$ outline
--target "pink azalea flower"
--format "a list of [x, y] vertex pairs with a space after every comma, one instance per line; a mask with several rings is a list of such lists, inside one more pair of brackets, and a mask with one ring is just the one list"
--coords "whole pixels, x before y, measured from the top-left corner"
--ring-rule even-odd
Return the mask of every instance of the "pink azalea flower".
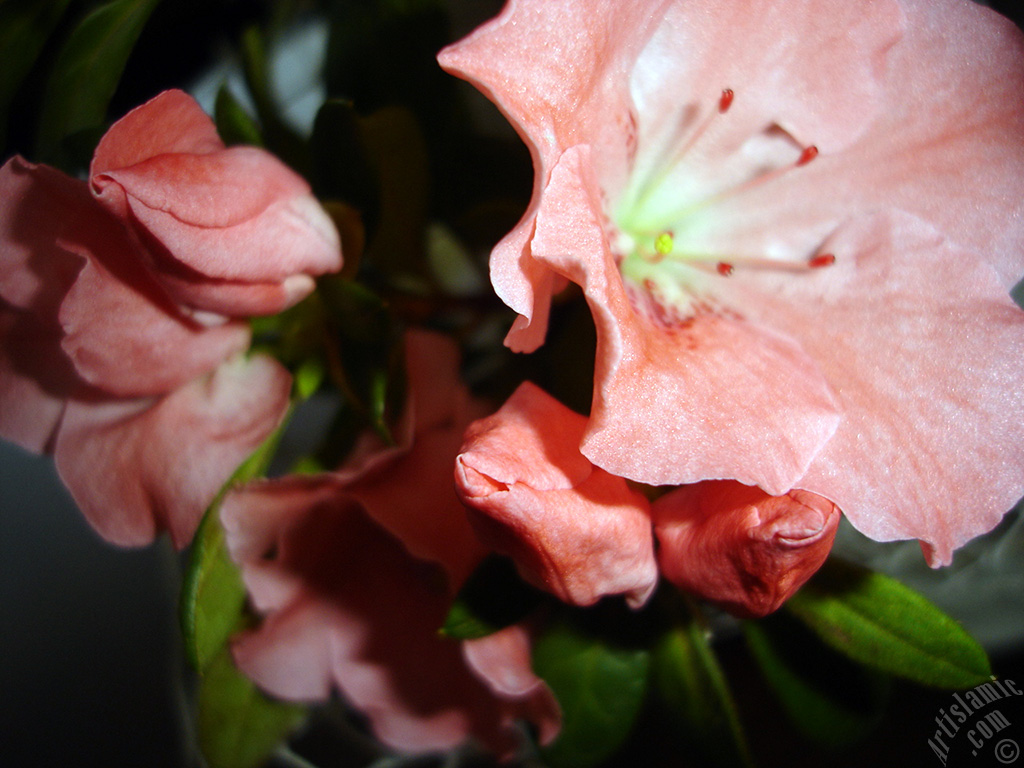
[[531, 672], [529, 637], [523, 626], [513, 626], [486, 638], [459, 643], [438, 634], [459, 585], [487, 553], [476, 541], [451, 481], [451, 467], [462, 434], [475, 411], [457, 377], [457, 351], [448, 339], [414, 331], [407, 337], [408, 400], [403, 443], [396, 448], [361, 455], [335, 473], [257, 482], [230, 492], [221, 513], [232, 557], [239, 563], [254, 606], [265, 617], [259, 627], [236, 638], [234, 653], [237, 666], [269, 693], [289, 700], [322, 701], [335, 689], [367, 717], [377, 738], [400, 750], [449, 749], [472, 735], [501, 753], [515, 745], [514, 719], [525, 718], [537, 724], [544, 741], [555, 737], [560, 713], [549, 688]]
[[232, 472], [277, 425], [289, 400], [290, 376], [268, 357], [240, 358], [251, 342], [248, 326], [233, 316], [280, 309], [309, 292], [313, 274], [341, 267], [338, 239], [328, 218], [315, 205], [306, 183], [262, 150], [224, 150], [210, 121], [189, 96], [172, 90], [159, 96], [115, 124], [99, 144], [89, 182], [70, 178], [54, 169], [13, 157], [0, 171], [0, 435], [32, 451], [53, 451], [59, 472], [84, 514], [104, 538], [123, 545], [145, 544], [165, 528], [179, 547], [189, 543], [200, 515]]
[[[650, 502], [621, 479], [591, 464], [578, 448], [587, 420], [527, 381], [495, 414], [471, 424], [456, 462], [456, 485], [461, 498], [475, 512], [473, 521], [482, 541], [513, 560], [524, 578], [569, 603], [587, 606], [608, 595], [623, 594], [633, 607], [639, 607], [653, 592], [659, 573], [681, 588], [743, 617], [763, 616], [777, 609], [822, 565], [831, 548], [841, 515], [833, 502], [801, 489], [776, 497], [733, 481], [708, 481], [681, 487]], [[652, 527], [660, 546], [655, 556]]]
[[1024, 316], [1007, 294], [1021, 273], [1024, 235], [1024, 38], [1007, 20], [967, 0], [802, 1], [676, 0], [569, 2], [511, 0], [500, 16], [439, 56], [444, 67], [478, 85], [509, 117], [532, 151], [536, 173], [535, 195], [523, 219], [492, 253], [491, 274], [497, 293], [520, 314], [505, 343], [526, 352], [543, 342], [552, 294], [568, 281], [581, 285], [594, 317], [598, 340], [593, 405], [581, 443], [583, 454], [609, 472], [651, 484], [691, 484], [714, 479], [732, 479], [778, 497], [798, 488], [823, 496], [840, 507], [858, 529], [877, 540], [918, 538], [931, 564], [949, 563], [954, 549], [995, 525], [1024, 491], [1024, 397], [1018, 384], [1024, 341]]

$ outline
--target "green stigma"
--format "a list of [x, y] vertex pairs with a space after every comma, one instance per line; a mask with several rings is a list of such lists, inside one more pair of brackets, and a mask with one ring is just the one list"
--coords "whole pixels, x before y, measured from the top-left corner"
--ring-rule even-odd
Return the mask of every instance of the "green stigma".
[[667, 255], [673, 250], [674, 239], [672, 234], [668, 232], [663, 232], [656, 237], [654, 244], [655, 251], [662, 256]]

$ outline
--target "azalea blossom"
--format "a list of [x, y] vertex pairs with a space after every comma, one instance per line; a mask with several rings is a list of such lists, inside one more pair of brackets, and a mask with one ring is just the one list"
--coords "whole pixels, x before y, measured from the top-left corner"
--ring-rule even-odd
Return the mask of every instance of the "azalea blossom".
[[597, 327], [595, 387], [581, 452], [601, 469], [645, 483], [679, 485], [731, 479], [778, 497], [800, 489], [835, 503], [859, 530], [877, 540], [918, 538], [931, 565], [949, 563], [954, 549], [994, 526], [1024, 491], [1024, 397], [1018, 384], [1024, 341], [1024, 316], [1007, 294], [1024, 270], [1024, 40], [1011, 22], [967, 0], [802, 1], [674, 0], [571, 2], [511, 0], [500, 16], [439, 55], [443, 67], [477, 85], [509, 118], [532, 152], [536, 176], [533, 199], [520, 224], [493, 250], [490, 275], [500, 297], [519, 314], [505, 342], [514, 350], [531, 351], [543, 342], [552, 295], [571, 281], [582, 288]]
[[0, 170], [0, 435], [30, 450], [53, 452], [59, 473], [86, 517], [104, 538], [123, 545], [147, 544], [160, 530], [168, 530], [179, 548], [189, 542], [201, 515], [233, 471], [277, 426], [287, 405], [291, 378], [278, 363], [264, 356], [243, 357], [251, 338], [245, 319], [251, 312], [277, 311], [311, 290], [313, 274], [340, 268], [341, 256], [334, 226], [312, 198], [304, 181], [267, 153], [253, 149], [225, 150], [210, 120], [188, 95], [170, 90], [116, 122], [97, 147], [88, 182], [72, 178], [54, 169], [13, 157]]
[[260, 625], [236, 638], [233, 648], [237, 666], [268, 692], [289, 700], [314, 701], [326, 699], [335, 688], [368, 719], [374, 734], [384, 743], [403, 751], [450, 748], [473, 736], [500, 753], [511, 750], [516, 744], [515, 720], [524, 718], [536, 724], [543, 742], [552, 739], [559, 728], [559, 709], [548, 687], [531, 671], [529, 633], [517, 624], [482, 639], [461, 642], [438, 635], [458, 588], [487, 553], [475, 539], [451, 481], [451, 468], [463, 431], [478, 410], [457, 378], [458, 353], [452, 341], [433, 334], [410, 332], [406, 345], [408, 396], [400, 445], [370, 451], [365, 443], [338, 472], [254, 482], [231, 491], [225, 499], [221, 515], [231, 556], [239, 564], [254, 607], [264, 616]]
[[[525, 381], [497, 412], [470, 425], [456, 463], [456, 484], [461, 498], [474, 513], [472, 520], [482, 540], [498, 552], [510, 556], [525, 579], [573, 605], [592, 605], [603, 597], [622, 594], [631, 606], [640, 607], [655, 589], [659, 572], [682, 589], [744, 617], [763, 616], [775, 610], [820, 568], [831, 548], [841, 515], [833, 503], [808, 491], [795, 490], [776, 498], [734, 481], [705, 481], [670, 491], [651, 503], [622, 479], [594, 466], [578, 449], [586, 420], [531, 383]], [[654, 537], [661, 544], [655, 554]]]

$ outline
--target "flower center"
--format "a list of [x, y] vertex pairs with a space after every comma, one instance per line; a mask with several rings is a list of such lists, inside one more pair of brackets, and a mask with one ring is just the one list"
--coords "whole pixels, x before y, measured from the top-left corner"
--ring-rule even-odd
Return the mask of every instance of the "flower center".
[[835, 255], [822, 253], [797, 258], [717, 252], [700, 247], [701, 234], [715, 226], [717, 204], [773, 182], [813, 162], [819, 153], [814, 144], [801, 148], [797, 159], [760, 168], [719, 191], [702, 190], [700, 180], [685, 177], [689, 156], [702, 154], [700, 145], [733, 104], [736, 94], [728, 87], [721, 92], [716, 108], [688, 132], [683, 124], [679, 135], [670, 136], [661, 149], [645, 157], [637, 155], [645, 164], [634, 163], [634, 174], [615, 212], [612, 244], [623, 280], [636, 308], [661, 325], [678, 326], [707, 311], [722, 312], [714, 300], [716, 281], [732, 276], [737, 270], [770, 270], [800, 273], [834, 264]]

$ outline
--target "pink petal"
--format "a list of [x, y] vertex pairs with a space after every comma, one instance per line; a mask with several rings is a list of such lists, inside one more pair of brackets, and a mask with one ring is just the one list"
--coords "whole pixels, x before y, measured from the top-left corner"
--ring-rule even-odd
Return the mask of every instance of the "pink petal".
[[110, 170], [128, 167], [158, 155], [171, 154], [207, 154], [224, 148], [212, 121], [191, 96], [179, 90], [168, 90], [133, 110], [111, 126], [98, 145], [90, 169], [90, 178]]
[[[643, 49], [630, 73], [631, 90], [640, 129], [639, 146], [655, 144], [678, 135], [680, 119], [687, 109], [706, 99], [716, 105], [722, 89], [732, 89], [736, 97], [725, 119], [734, 133], [732, 141], [721, 135], [718, 146], [700, 145], [702, 154], [714, 156], [716, 166], [724, 153], [734, 151], [733, 140], [778, 124], [804, 144], [814, 144], [826, 154], [849, 145], [864, 131], [879, 109], [890, 49], [903, 37], [905, 17], [897, 0], [859, 4], [830, 0], [791, 0], [785, 4], [767, 0], [688, 0], [669, 4], [648, 45]], [[643, 28], [634, 32], [626, 25], [616, 25], [619, 34], [643, 34]]]
[[341, 264], [338, 235], [331, 221], [312, 196], [307, 183], [270, 154], [256, 148], [238, 147], [204, 155], [160, 155], [128, 168], [112, 170], [93, 178], [92, 183], [100, 200], [117, 211], [121, 194], [127, 195], [127, 205], [137, 223], [187, 266], [210, 277], [257, 282], [280, 280], [296, 272], [320, 273], [339, 269]]
[[[387, 531], [396, 536], [415, 557], [442, 565], [448, 573], [453, 590], [457, 590], [487, 553], [475, 536], [452, 483], [451, 472], [465, 429], [481, 407], [471, 399], [459, 376], [459, 351], [453, 340], [440, 334], [412, 329], [405, 334], [406, 403], [401, 422], [396, 429], [398, 445], [386, 447], [376, 435], [366, 434], [343, 465], [331, 474], [335, 482], [362, 505], [366, 512]], [[417, 503], [408, 502], [414, 496]]]
[[[1012, 303], [992, 269], [921, 221], [900, 213], [859, 220], [840, 230], [824, 247], [838, 256], [834, 266], [798, 277], [758, 277], [759, 299], [749, 303], [764, 321], [796, 338], [832, 383], [844, 415], [837, 432], [796, 485], [832, 499], [860, 531], [877, 540], [916, 538], [924, 541], [932, 564], [949, 563], [954, 548], [993, 528], [1024, 492], [1024, 450], [1019, 429], [1024, 420], [1024, 396], [1019, 385], [1020, 360], [1024, 358], [1024, 313]], [[750, 295], [737, 293], [733, 301], [747, 301]], [[742, 281], [729, 281], [739, 291]]]
[[655, 501], [652, 508], [659, 544], [659, 562], [662, 574], [681, 589], [718, 604], [740, 617], [761, 617], [776, 610], [818, 570], [829, 554], [839, 523], [840, 510], [829, 500], [807, 491], [795, 490], [784, 496], [769, 496], [760, 490], [729, 481], [709, 481], [677, 489]]
[[[545, 687], [495, 697], [467, 666], [458, 643], [444, 639], [436, 632], [447, 612], [450, 598], [443, 574], [437, 567], [411, 558], [401, 544], [364, 516], [352, 499], [331, 481], [301, 490], [289, 480], [244, 488], [224, 513], [229, 546], [238, 553], [238, 538], [250, 523], [277, 533], [263, 551], [242, 547], [254, 560], [241, 562], [249, 585], [249, 564], [280, 569], [300, 578], [306, 589], [288, 605], [267, 617], [261, 626], [237, 639], [234, 649], [238, 666], [271, 694], [294, 699], [323, 699], [335, 685], [368, 718], [377, 737], [398, 749], [447, 749], [473, 734], [501, 751], [512, 745], [512, 718], [541, 708], [541, 699], [552, 700]], [[506, 664], [521, 665], [523, 658], [519, 648], [511, 647]], [[525, 679], [529, 668], [508, 673]], [[260, 520], [266, 511], [271, 519], [269, 523]]]
[[531, 643], [527, 631], [520, 625], [513, 625], [485, 637], [463, 643], [463, 652], [466, 662], [480, 679], [486, 682], [494, 693], [505, 698], [523, 700], [525, 718], [538, 729], [538, 743], [545, 745], [553, 741], [561, 728], [561, 711], [557, 701], [548, 688], [546, 683], [532, 671]]
[[456, 481], [461, 499], [479, 514], [473, 517], [480, 536], [492, 549], [512, 557], [524, 578], [567, 602], [589, 606], [608, 594], [625, 594], [629, 603], [638, 608], [651, 595], [657, 580], [647, 500], [629, 488], [623, 479], [593, 467], [579, 452], [578, 446], [586, 421], [530, 383], [523, 383], [497, 413], [470, 426], [456, 464]]
[[[880, 110], [856, 143], [836, 152], [823, 151], [812, 163], [717, 201], [707, 226], [697, 234], [701, 248], [712, 253], [803, 258], [813, 255], [827, 236], [848, 219], [891, 207], [917, 215], [994, 266], [1008, 289], [1020, 279], [1024, 246], [1024, 111], [1024, 36], [1012, 23], [976, 3], [951, 0], [901, 0], [907, 19], [904, 36], [888, 53]], [[799, 136], [806, 145], [820, 141], [812, 131]], [[734, 85], [738, 110], [744, 92]], [[733, 118], [732, 110], [718, 121], [726, 123]]]
[[248, 327], [242, 323], [228, 323], [208, 328], [184, 319], [162, 294], [149, 275], [136, 260], [136, 252], [129, 247], [121, 234], [121, 239], [110, 238], [93, 243], [68, 245], [69, 249], [88, 255], [92, 252], [101, 253], [116, 273], [94, 258], [89, 259], [61, 306], [59, 318], [66, 335], [61, 344], [83, 379], [113, 394], [128, 396], [142, 396], [163, 394], [213, 369], [227, 358], [248, 348], [250, 339]]
[[31, 164], [15, 156], [0, 168], [0, 297], [13, 307], [32, 311], [45, 318], [55, 318], [60, 303], [82, 266], [82, 258], [67, 251], [58, 242], [62, 234], [79, 228], [91, 219], [104, 214], [91, 198], [86, 184], [45, 166]]
[[[299, 302], [315, 290], [315, 282], [310, 276], [302, 274], [289, 276], [281, 282], [263, 283], [243, 282], [214, 279], [195, 273], [175, 271], [172, 266], [169, 272], [156, 271], [156, 278], [162, 287], [176, 303], [189, 310], [239, 318], [277, 314]], [[158, 270], [169, 265], [159, 263], [155, 265]]]
[[684, 484], [712, 478], [732, 478], [779, 495], [793, 486], [837, 427], [838, 416], [831, 390], [813, 361], [795, 343], [767, 329], [711, 311], [679, 325], [662, 324], [637, 312], [630, 301], [601, 227], [600, 198], [588, 161], [589, 150], [581, 146], [567, 151], [550, 177], [532, 246], [535, 256], [583, 287], [595, 321], [598, 337], [594, 402], [582, 450], [589, 459], [609, 472], [650, 484]]
[[161, 530], [168, 530], [177, 548], [188, 544], [204, 510], [241, 462], [253, 452], [278, 424], [288, 402], [291, 378], [281, 366], [265, 356], [225, 363], [208, 376], [198, 379], [157, 401], [138, 400], [96, 402], [70, 401], [58, 436], [54, 455], [59, 473], [84, 515], [105, 539], [119, 545], [145, 545]]
[[502, 241], [492, 254], [491, 275], [496, 292], [520, 316], [505, 342], [515, 351], [533, 351], [544, 341], [551, 295], [565, 283], [531, 258], [529, 243], [537, 211], [536, 202], [552, 168], [564, 149], [584, 141], [599, 149], [602, 173], [612, 184], [624, 182], [627, 171], [627, 155], [633, 130], [628, 80], [630, 68], [668, 3], [659, 1], [644, 9], [632, 0], [601, 0], [584, 4], [512, 0], [498, 17], [440, 53], [439, 60], [444, 69], [475, 84], [497, 104], [525, 140], [533, 155], [536, 175], [534, 201], [515, 230]]
[[13, 442], [30, 451], [41, 453], [49, 447], [62, 414], [65, 399], [81, 384], [59, 346], [60, 330], [53, 325], [46, 325], [30, 314], [9, 309], [0, 301], [0, 437]]
[[151, 266], [176, 302], [197, 309], [236, 316], [276, 313], [306, 296], [313, 288], [312, 276], [341, 268], [340, 238], [331, 220], [311, 194], [308, 183], [270, 154], [254, 147], [223, 148], [211, 122], [192, 99], [181, 92], [169, 91], [140, 107], [115, 124], [100, 143], [90, 173], [90, 186], [97, 199], [133, 233], [137, 246], [148, 252]]
[[346, 491], [361, 504], [370, 517], [402, 542], [411, 554], [421, 559], [442, 565], [446, 570], [454, 588], [461, 584], [487, 553], [474, 534], [451, 480], [452, 465], [458, 452], [464, 425], [459, 425], [458, 429], [441, 429], [418, 434], [411, 450], [387, 463], [385, 470], [346, 485]]

